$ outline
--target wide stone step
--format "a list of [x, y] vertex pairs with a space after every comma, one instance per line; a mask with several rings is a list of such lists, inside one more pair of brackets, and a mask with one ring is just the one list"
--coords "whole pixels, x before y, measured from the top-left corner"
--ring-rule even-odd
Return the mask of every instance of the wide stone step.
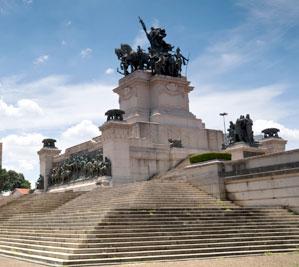
[[124, 226], [137, 225], [174, 225], [176, 224], [181, 226], [182, 225], [190, 223], [195, 223], [204, 227], [215, 226], [221, 226], [223, 225], [225, 227], [229, 226], [233, 227], [239, 225], [243, 227], [247, 226], [246, 225], [250, 226], [255, 225], [291, 225], [299, 225], [299, 224], [298, 220], [292, 221], [288, 221], [266, 220], [255, 220], [257, 221], [251, 220], [243, 220], [245, 221], [239, 220], [226, 220], [228, 221], [222, 220], [218, 221], [212, 220], [194, 220], [190, 221], [184, 220], [186, 221], [176, 220], [157, 220], [151, 219], [153, 220], [147, 219], [149, 220], [122, 221], [112, 220], [102, 221], [99, 226], [110, 225], [116, 225], [126, 227]]
[[96, 253], [78, 254], [74, 254], [70, 255], [69, 259], [80, 259], [103, 258], [126, 257], [135, 257], [140, 256], [144, 257], [158, 255], [167, 255], [171, 254], [173, 255], [178, 254], [201, 253], [210, 253], [225, 252], [257, 250], [265, 250], [270, 251], [273, 249], [291, 249], [295, 251], [299, 243], [291, 244], [287, 243], [282, 245], [280, 244], [278, 245], [274, 244], [258, 245], [250, 246], [245, 244], [241, 246], [214, 247], [208, 248], [210, 247], [196, 248], [188, 248], [172, 249], [172, 248], [161, 250], [153, 248], [152, 250], [142, 251], [117, 252]]
[[[93, 222], [104, 219], [105, 221], [119, 221], [117, 222], [126, 221], [131, 221], [158, 220], [165, 221], [169, 220], [192, 221], [208, 221], [212, 220], [214, 221], [245, 220], [263, 220], [286, 221], [299, 221], [299, 216], [287, 215], [282, 218], [280, 215], [276, 216], [251, 215], [241, 214], [219, 214], [218, 216], [214, 216], [209, 214], [193, 215], [195, 214], [157, 214], [148, 212], [150, 213], [144, 214], [133, 214], [129, 215], [123, 214], [108, 214], [105, 218], [101, 215], [91, 216], [87, 219], [91, 222]], [[32, 220], [11, 219], [2, 222], [1, 225], [7, 225], [16, 224], [20, 225], [21, 222], [23, 226], [30, 225], [37, 225], [56, 224], [54, 223], [63, 224], [73, 224], [86, 223], [86, 217], [77, 217], [73, 218], [71, 217], [62, 219], [56, 218], [48, 218], [48, 220], [36, 220], [33, 217]]]
[[183, 234], [187, 232], [194, 233], [204, 233], [223, 232], [232, 233], [248, 231], [272, 231], [283, 230], [287, 229], [291, 231], [294, 230], [299, 230], [299, 227], [290, 225], [262, 225], [258, 226], [254, 225], [235, 225], [235, 227], [218, 225], [217, 226], [209, 227], [198, 226], [196, 227], [188, 227], [184, 228], [180, 227], [176, 228], [170, 228], [168, 232], [167, 229], [159, 228], [152, 229], [149, 233], [149, 229], [144, 229], [144, 231], [138, 232], [133, 229], [124, 228], [118, 232], [113, 228], [110, 232], [107, 228], [96, 230], [89, 230], [85, 229], [75, 230], [49, 230], [39, 230], [31, 229], [33, 230], [12, 229], [0, 230], [0, 236], [7, 235], [24, 234], [47, 235], [60, 235], [67, 236], [68, 234], [72, 235], [81, 234], [88, 234], [92, 233], [98, 237], [109, 237], [113, 235], [132, 235], [130, 236], [139, 235], [137, 236], [143, 235], [145, 236], [154, 234], [158, 235], [166, 232], [181, 233]]
[[24, 259], [42, 263], [46, 263], [54, 266], [59, 265], [74, 267], [85, 266], [89, 266], [97, 264], [103, 265], [110, 264], [130, 263], [137, 262], [147, 262], [168, 260], [172, 260], [194, 259], [198, 258], [219, 257], [239, 256], [246, 255], [260, 255], [266, 253], [272, 252], [273, 253], [292, 252], [294, 249], [271, 249], [271, 251], [262, 249], [258, 249], [256, 250], [248, 250], [238, 251], [228, 252], [230, 251], [211, 253], [191, 253], [179, 254], [171, 255], [173, 254], [165, 255], [159, 255], [136, 257], [122, 257], [106, 258], [104, 259], [100, 258], [72, 260], [63, 260], [55, 258], [48, 257], [44, 257], [37, 255], [32, 255], [24, 253], [9, 251], [0, 250], [0, 254], [9, 256], [17, 259], [24, 260]]
[[177, 240], [182, 240], [186, 242], [193, 239], [207, 239], [246, 238], [258, 238], [263, 237], [268, 238], [279, 237], [284, 236], [295, 237], [299, 234], [299, 230], [295, 231], [288, 231], [288, 229], [283, 230], [266, 232], [250, 231], [245, 232], [229, 233], [210, 233], [190, 234], [186, 233], [183, 235], [168, 234], [162, 235], [158, 237], [150, 235], [151, 236], [125, 237], [119, 237], [121, 236], [103, 238], [101, 237], [97, 238], [91, 234], [87, 235], [77, 235], [60, 236], [30, 235], [5, 235], [0, 236], [0, 240], [14, 240], [12, 239], [24, 240], [24, 242], [31, 242], [31, 240], [35, 240], [38, 242], [50, 241], [51, 242], [59, 242], [59, 244], [63, 244], [64, 242], [73, 243], [77, 242], [83, 244], [97, 243], [118, 244], [122, 243], [151, 242], [165, 242]]
[[[172, 219], [176, 217], [179, 218], [189, 218], [193, 217], [199, 219], [215, 219], [235, 218], [239, 217], [240, 219], [251, 218], [256, 218], [261, 217], [259, 218], [273, 219], [275, 220], [280, 218], [284, 218], [288, 219], [293, 217], [296, 220], [299, 216], [290, 215], [270, 214], [245, 214], [247, 213], [239, 214], [229, 214], [219, 213], [218, 215], [213, 213], [197, 214], [196, 213], [192, 214], [173, 214], [169, 215], [168, 213], [162, 214], [152, 213], [148, 212], [142, 216], [142, 214], [129, 215], [125, 214], [120, 214], [114, 213], [116, 214], [112, 216], [110, 213], [109, 217], [114, 218], [121, 218], [119, 219], [128, 218], [128, 219], [132, 218], [136, 219], [145, 217], [146, 219], [150, 216], [153, 218], [162, 218], [168, 217]], [[62, 216], [60, 221], [57, 216], [45, 217], [38, 217], [26, 218], [14, 217], [4, 220], [0, 220], [0, 224], [6, 224], [11, 222], [22, 223], [26, 224], [27, 223], [39, 222], [41, 223], [62, 221], [66, 223], [73, 222], [86, 221], [86, 218], [90, 218], [90, 220], [97, 220], [103, 218], [106, 212], [103, 211], [95, 214], [78, 215], [70, 216], [72, 215], [67, 215], [63, 217]]]
[[27, 239], [13, 238], [0, 238], [0, 244], [10, 244], [12, 243], [28, 245], [26, 244], [41, 246], [63, 247], [74, 248], [99, 248], [124, 247], [137, 246], [141, 247], [146, 246], [150, 246], [163, 245], [163, 246], [184, 244], [196, 244], [215, 243], [250, 242], [254, 241], [265, 242], [274, 241], [278, 242], [280, 241], [291, 240], [295, 242], [295, 240], [299, 241], [299, 235], [283, 235], [279, 236], [271, 235], [267, 236], [256, 236], [230, 237], [200, 238], [195, 238], [191, 237], [187, 239], [157, 240], [152, 240], [140, 241], [136, 240], [133, 242], [125, 240], [121, 242], [113, 242], [109, 243], [99, 242], [85, 243], [81, 243], [82, 240], [71, 240], [77, 242], [66, 242], [66, 240], [58, 240], [54, 241], [44, 240]]
[[[152, 225], [156, 225], [160, 226], [160, 222], [143, 222], [139, 221], [134, 223], [130, 222], [122, 223], [112, 222], [102, 223], [98, 226], [94, 225], [88, 225], [84, 226], [84, 231], [90, 231], [94, 229], [94, 232], [127, 232], [138, 231], [134, 226], [142, 226], [149, 226], [145, 229], [139, 229], [140, 232], [147, 231], [167, 231], [167, 226], [170, 231], [180, 230], [183, 231], [193, 231], [197, 230], [199, 231], [208, 229], [212, 230], [221, 229], [227, 229], [235, 227], [246, 229], [253, 229], [261, 227], [282, 228], [292, 228], [297, 226], [299, 228], [299, 222], [289, 222], [287, 223], [279, 221], [262, 222], [249, 222], [241, 223], [236, 221], [232, 222], [219, 223], [211, 221], [212, 222], [205, 222], [193, 224], [188, 224], [183, 222], [167, 221], [163, 222], [162, 227], [156, 228], [151, 228]], [[37, 233], [50, 230], [54, 232], [61, 231], [69, 231], [73, 232], [82, 230], [82, 226], [65, 226], [61, 225], [56, 227], [52, 226], [46, 227], [17, 227], [9, 226], [0, 229], [0, 234], [2, 233], [18, 231], [31, 232]], [[118, 230], [114, 228], [102, 227], [103, 226], [109, 226], [114, 225], [120, 226]], [[134, 227], [126, 227], [128, 226], [132, 226]]]
[[237, 219], [229, 217], [224, 219], [220, 218], [219, 219], [207, 218], [186, 218], [184, 217], [180, 218], [176, 217], [174, 218], [161, 218], [157, 219], [153, 218], [139, 220], [135, 218], [133, 219], [129, 217], [126, 221], [123, 217], [118, 220], [115, 219], [111, 220], [110, 218], [108, 219], [101, 220], [101, 218], [96, 218], [83, 221], [67, 221], [62, 222], [58, 221], [38, 222], [33, 221], [32, 223], [28, 222], [24, 223], [21, 227], [18, 222], [8, 222], [1, 224], [1, 228], [5, 229], [11, 227], [33, 228], [52, 227], [59, 227], [63, 226], [68, 227], [92, 226], [101, 223], [101, 225], [109, 223], [113, 226], [115, 222], [118, 225], [126, 224], [127, 226], [128, 221], [132, 222], [145, 223], [150, 223], [154, 221], [158, 221], [170, 223], [187, 224], [187, 225], [201, 223], [222, 223], [224, 224], [237, 222], [242, 223], [264, 222], [265, 223], [299, 223], [299, 219], [290, 217], [291, 218], [284, 218], [282, 221], [277, 218], [243, 218]]
[[91, 253], [71, 254], [62, 252], [52, 251], [45, 251], [37, 249], [21, 248], [13, 246], [0, 245], [0, 249], [6, 251], [10, 250], [14, 252], [24, 253], [38, 255], [45, 257], [53, 257], [66, 260], [79, 259], [83, 260], [84, 259], [100, 258], [102, 259], [106, 258], [125, 257], [142, 257], [164, 255], [170, 255], [196, 253], [210, 253], [225, 252], [242, 251], [246, 251], [265, 250], [270, 251], [273, 249], [291, 249], [295, 251], [299, 243], [293, 244], [285, 243], [287, 244], [280, 245], [272, 244], [248, 246], [250, 245], [236, 246], [219, 247], [189, 248], [169, 249], [159, 250], [155, 249], [144, 251], [115, 252], [97, 253]]
[[202, 243], [184, 244], [186, 243], [177, 244], [157, 245], [145, 244], [142, 246], [137, 246], [134, 244], [127, 246], [116, 247], [118, 246], [110, 247], [99, 247], [89, 248], [91, 247], [83, 248], [72, 248], [57, 246], [53, 246], [31, 244], [27, 244], [15, 242], [6, 242], [0, 241], [0, 246], [8, 246], [20, 249], [31, 249], [49, 252], [58, 252], [76, 254], [113, 253], [127, 252], [131, 253], [138, 252], [154, 251], [161, 250], [165, 251], [169, 250], [184, 249], [195, 249], [218, 248], [232, 247], [255, 246], [270, 246], [274, 245], [281, 246], [287, 245], [288, 246], [293, 244], [298, 245], [299, 243], [299, 239], [287, 239], [285, 240], [259, 240], [243, 241], [217, 242], [217, 239], [213, 242], [207, 243]]

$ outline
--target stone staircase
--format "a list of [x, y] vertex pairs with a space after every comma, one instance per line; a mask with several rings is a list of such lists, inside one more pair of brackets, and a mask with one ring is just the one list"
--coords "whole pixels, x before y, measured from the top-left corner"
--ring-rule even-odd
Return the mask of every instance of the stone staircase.
[[25, 260], [33, 261], [54, 266], [85, 266], [160, 260], [173, 260], [225, 256], [233, 256], [281, 252], [288, 252], [297, 250], [299, 245], [299, 216], [290, 213], [286, 210], [278, 208], [249, 208], [239, 207], [228, 201], [220, 201], [214, 198], [183, 180], [171, 178], [171, 174], [167, 172], [165, 180], [161, 177], [147, 181], [109, 188], [101, 188], [85, 193], [52, 193], [26, 196], [0, 209], [0, 254]]

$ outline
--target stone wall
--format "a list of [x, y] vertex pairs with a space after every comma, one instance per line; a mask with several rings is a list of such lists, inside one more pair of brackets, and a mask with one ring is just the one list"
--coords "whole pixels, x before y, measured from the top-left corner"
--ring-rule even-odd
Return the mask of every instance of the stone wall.
[[187, 166], [175, 175], [184, 177], [186, 180], [210, 194], [221, 199], [228, 199], [242, 206], [276, 206], [285, 207], [299, 213], [299, 150], [293, 150], [289, 151], [276, 153], [234, 161], [213, 161], [202, 163], [194, 164]]
[[184, 170], [184, 175], [189, 182], [195, 186], [201, 188], [201, 189], [219, 199], [224, 200], [226, 197], [225, 193], [224, 180], [221, 174], [223, 172], [224, 164], [223, 162], [216, 160], [215, 161], [205, 162], [207, 163], [194, 164], [187, 166]]
[[67, 183], [60, 185], [56, 185], [49, 187], [48, 193], [49, 192], [62, 192], [70, 190], [75, 191], [90, 191], [98, 187], [108, 187], [112, 185], [111, 177], [101, 176], [103, 177], [99, 177], [88, 179], [71, 181]]
[[292, 150], [289, 151], [250, 158], [243, 160], [229, 162], [225, 164], [224, 182], [228, 199], [233, 200], [234, 202], [243, 206], [281, 206], [289, 208], [299, 213], [299, 150]]
[[229, 199], [242, 206], [280, 206], [288, 208], [299, 213], [299, 168], [286, 170], [269, 172], [265, 173], [259, 173], [244, 175], [240, 175], [232, 177], [225, 177], [225, 186], [228, 199]]

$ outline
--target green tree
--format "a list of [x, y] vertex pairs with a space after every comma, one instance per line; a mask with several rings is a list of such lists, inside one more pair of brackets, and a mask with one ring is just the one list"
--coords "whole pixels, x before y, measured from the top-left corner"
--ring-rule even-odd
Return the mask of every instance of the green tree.
[[24, 175], [21, 173], [17, 173], [17, 172], [12, 170], [6, 171], [6, 169], [1, 169], [0, 172], [0, 192], [5, 191], [12, 191], [16, 188], [26, 188], [30, 189], [31, 187], [31, 185], [29, 181], [25, 179]]

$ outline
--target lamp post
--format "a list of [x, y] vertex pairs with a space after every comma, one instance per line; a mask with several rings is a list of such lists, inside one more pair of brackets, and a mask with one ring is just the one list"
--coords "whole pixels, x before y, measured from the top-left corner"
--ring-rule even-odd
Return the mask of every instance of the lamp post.
[[227, 115], [229, 114], [225, 112], [218, 114], [223, 117], [224, 131], [224, 145], [226, 148], [227, 142], [226, 127], [225, 118], [226, 114]]

